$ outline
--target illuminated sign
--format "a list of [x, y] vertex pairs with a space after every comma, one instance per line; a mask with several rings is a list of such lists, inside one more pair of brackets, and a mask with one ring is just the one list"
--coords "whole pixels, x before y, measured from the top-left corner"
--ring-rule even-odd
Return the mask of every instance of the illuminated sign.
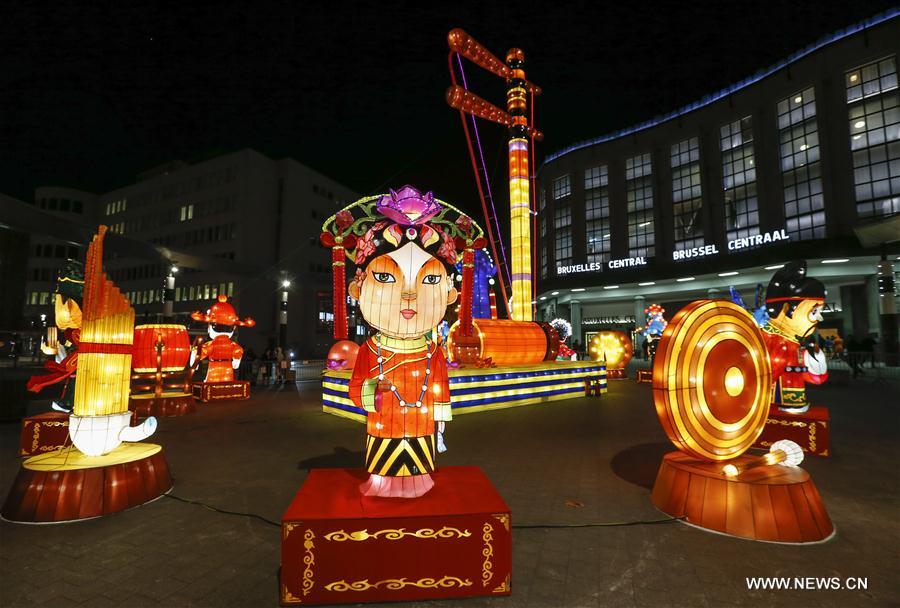
[[557, 266], [556, 272], [558, 276], [575, 273], [592, 272], [598, 272], [602, 270], [602, 265], [599, 263], [594, 262], [586, 264], [581, 264], [565, 266]]
[[728, 243], [728, 250], [732, 251], [771, 243], [783, 240], [789, 240], [790, 236], [786, 234], [786, 230], [782, 229], [769, 232], [730, 240]]
[[635, 316], [619, 316], [612, 316], [590, 317], [582, 319], [582, 325], [586, 326], [620, 324], [635, 324]]
[[693, 247], [681, 250], [676, 250], [671, 253], [674, 261], [698, 257], [703, 257], [720, 253], [715, 245], [707, 245], [700, 247]]
[[630, 257], [632, 258], [615, 259], [608, 261], [608, 268], [613, 269], [636, 266], [645, 266], [647, 263], [644, 257]]

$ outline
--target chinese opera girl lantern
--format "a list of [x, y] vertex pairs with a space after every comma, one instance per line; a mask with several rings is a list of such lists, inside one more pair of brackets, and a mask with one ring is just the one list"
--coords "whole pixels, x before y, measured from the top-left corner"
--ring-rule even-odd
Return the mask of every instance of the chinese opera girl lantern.
[[[216, 301], [205, 314], [198, 311], [191, 314], [192, 319], [208, 323], [208, 334], [211, 340], [202, 344], [199, 359], [209, 359], [208, 368], [205, 383], [234, 382], [234, 370], [238, 367], [243, 356], [243, 348], [231, 339], [237, 326], [250, 327], [255, 326], [255, 320], [249, 317], [242, 321], [231, 304], [227, 302], [227, 296], [219, 295]], [[196, 350], [191, 353], [190, 366], [194, 365], [197, 355]]]
[[796, 261], [787, 264], [773, 275], [766, 292], [766, 307], [769, 319], [762, 329], [771, 360], [774, 386], [773, 402], [783, 411], [791, 413], [803, 413], [809, 409], [805, 388], [806, 383], [821, 384], [827, 380], [828, 375], [825, 355], [818, 349], [813, 334], [822, 317], [822, 310], [824, 306], [825, 288], [821, 282], [806, 275], [806, 261]]
[[[444, 424], [452, 418], [446, 356], [430, 336], [458, 295], [448, 275], [458, 261], [462, 250], [464, 263], [478, 241], [472, 238], [473, 221], [450, 206], [408, 185], [396, 192], [356, 202], [327, 222], [320, 240], [329, 247], [355, 246], [351, 258], [357, 269], [348, 294], [358, 302], [362, 316], [375, 332], [359, 349], [349, 384], [349, 399], [367, 412], [366, 468], [371, 477], [359, 488], [364, 495], [390, 497], [418, 497], [429, 491], [434, 483], [429, 473], [435, 470], [435, 457], [441, 446]], [[335, 303], [344, 301], [343, 293], [335, 293]]]

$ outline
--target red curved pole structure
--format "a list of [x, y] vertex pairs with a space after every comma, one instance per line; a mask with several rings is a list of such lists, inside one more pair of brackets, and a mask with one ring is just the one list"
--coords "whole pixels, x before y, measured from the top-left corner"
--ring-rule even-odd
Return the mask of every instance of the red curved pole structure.
[[[534, 316], [534, 250], [532, 237], [534, 202], [531, 185], [532, 175], [532, 153], [535, 139], [541, 139], [542, 135], [533, 128], [533, 110], [530, 123], [528, 116], [528, 99], [530, 94], [533, 109], [533, 98], [541, 89], [525, 78], [523, 50], [515, 48], [509, 50], [503, 63], [464, 31], [456, 27], [448, 35], [448, 44], [451, 50], [468, 59], [480, 67], [504, 79], [507, 84], [507, 107], [505, 112], [474, 94], [457, 86], [453, 76], [452, 57], [450, 67], [454, 86], [447, 91], [447, 103], [460, 111], [505, 125], [508, 129], [511, 251], [510, 262], [511, 303], [509, 313], [511, 319], [519, 321], [532, 321]], [[474, 168], [475, 162], [467, 127], [464, 122]], [[479, 182], [479, 189], [486, 215], [487, 211]]]

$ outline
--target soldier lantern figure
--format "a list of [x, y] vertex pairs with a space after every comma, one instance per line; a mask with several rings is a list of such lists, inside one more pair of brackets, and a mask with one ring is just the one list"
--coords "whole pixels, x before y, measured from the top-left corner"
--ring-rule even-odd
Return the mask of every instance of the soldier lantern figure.
[[28, 391], [37, 392], [50, 385], [62, 383], [61, 395], [52, 401], [52, 408], [64, 412], [69, 412], [73, 409], [79, 344], [82, 324], [82, 304], [84, 288], [84, 266], [76, 260], [67, 260], [66, 265], [57, 273], [56, 288], [54, 300], [54, 327], [49, 328], [46, 336], [42, 339], [41, 352], [54, 358], [44, 364], [49, 374], [31, 377], [27, 384]]
[[[447, 307], [458, 299], [450, 275], [462, 249], [464, 263], [474, 261], [473, 249], [484, 241], [473, 236], [474, 222], [452, 207], [409, 186], [383, 196], [363, 199], [343, 210], [326, 222], [321, 239], [324, 245], [341, 250], [356, 246], [348, 256], [358, 268], [348, 290], [374, 334], [360, 347], [349, 384], [350, 399], [367, 413], [366, 469], [371, 475], [359, 490], [368, 496], [417, 498], [430, 490], [434, 483], [429, 473], [435, 470], [435, 453], [442, 450], [444, 424], [452, 419], [446, 357], [431, 333], [443, 320]], [[336, 259], [336, 276], [343, 267], [343, 259]], [[337, 290], [336, 306], [345, 299]], [[342, 313], [336, 308], [335, 319]]]
[[824, 306], [825, 288], [820, 281], [806, 276], [806, 261], [796, 261], [787, 264], [776, 272], [769, 283], [766, 293], [766, 307], [769, 318], [763, 330], [772, 365], [774, 389], [773, 401], [783, 412], [802, 413], [809, 409], [809, 403], [806, 396], [805, 383], [820, 384], [826, 381], [828, 376], [825, 354], [818, 348], [813, 334], [819, 322], [823, 320], [822, 311]]
[[[251, 327], [255, 326], [255, 320], [249, 317], [242, 321], [238, 317], [234, 308], [227, 300], [226, 295], [219, 295], [216, 301], [205, 314], [198, 311], [191, 314], [192, 319], [208, 323], [208, 334], [211, 340], [202, 344], [199, 359], [208, 359], [209, 363], [205, 383], [234, 382], [234, 369], [238, 368], [243, 355], [243, 348], [232, 339], [237, 326]], [[197, 358], [197, 349], [191, 351], [190, 365], [193, 366]]]

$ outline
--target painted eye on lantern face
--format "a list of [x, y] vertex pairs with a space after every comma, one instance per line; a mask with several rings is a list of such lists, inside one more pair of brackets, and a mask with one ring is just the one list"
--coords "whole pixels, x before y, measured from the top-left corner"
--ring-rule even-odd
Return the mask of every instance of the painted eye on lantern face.
[[376, 280], [381, 283], [392, 283], [397, 282], [393, 274], [386, 272], [373, 272], [373, 275]]
[[435, 285], [439, 284], [441, 280], [441, 276], [436, 274], [430, 274], [423, 277], [422, 283], [428, 285]]

